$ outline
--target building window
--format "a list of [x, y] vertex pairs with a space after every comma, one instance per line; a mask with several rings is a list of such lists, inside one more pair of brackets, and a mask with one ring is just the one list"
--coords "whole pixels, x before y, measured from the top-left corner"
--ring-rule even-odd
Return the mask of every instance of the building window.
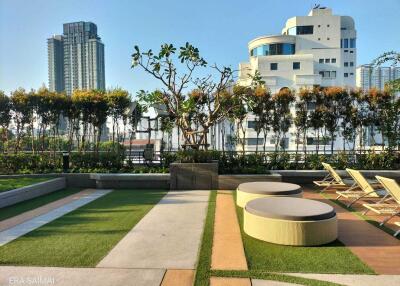
[[324, 71], [324, 76], [322, 77], [326, 78], [329, 78], [330, 76], [330, 71]]
[[343, 47], [345, 48], [349, 48], [349, 40], [348, 39], [344, 39]]
[[319, 59], [319, 63], [324, 63], [324, 59]]
[[313, 25], [308, 25], [306, 26], [297, 26], [296, 29], [296, 34], [299, 35], [313, 34]]
[[255, 129], [256, 125], [256, 121], [248, 121], [247, 124], [248, 122], [248, 126], [246, 126], [250, 129]]
[[321, 27], [321, 25], [318, 25], [318, 27]]
[[354, 53], [353, 49], [352, 51], [351, 49], [350, 53]]
[[331, 78], [336, 78], [336, 71], [331, 71]]
[[336, 63], [336, 58], [332, 58], [331, 61], [331, 63]]
[[348, 67], [348, 62], [344, 62], [344, 66], [347, 67]]
[[250, 51], [251, 56], [259, 56], [280, 55], [286, 55], [295, 54], [295, 44], [285, 43], [275, 43], [277, 44], [272, 44], [262, 45], [255, 48]]
[[270, 70], [277, 70], [278, 68], [278, 64], [276, 63], [270, 63]]
[[351, 68], [352, 67], [354, 66], [354, 62], [351, 62], [349, 63]]
[[259, 145], [263, 145], [264, 143], [264, 139], [262, 138], [246, 138], [246, 145], [253, 146]]
[[324, 77], [324, 73], [325, 72], [321, 71], [318, 73], [322, 76], [320, 77]]
[[353, 74], [355, 73], [350, 73], [351, 76], [355, 75]]
[[327, 26], [328, 27], [330, 27], [329, 23]]
[[330, 40], [329, 36], [327, 39], [328, 40]]
[[322, 40], [320, 39], [322, 38], [318, 38], [318, 41]]
[[300, 62], [293, 62], [293, 70], [299, 70], [300, 68]]
[[356, 48], [356, 39], [355, 38], [351, 38], [350, 41], [350, 48]]
[[348, 50], [344, 50], [345, 53], [348, 53]]
[[325, 63], [330, 63], [330, 59], [328, 57], [326, 60], [325, 58]]
[[344, 73], [344, 77], [348, 77], [348, 73]]

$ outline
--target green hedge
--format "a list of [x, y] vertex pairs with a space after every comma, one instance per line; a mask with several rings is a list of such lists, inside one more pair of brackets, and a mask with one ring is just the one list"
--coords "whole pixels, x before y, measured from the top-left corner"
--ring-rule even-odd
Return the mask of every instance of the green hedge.
[[[167, 152], [162, 155], [162, 161], [160, 165], [140, 166], [125, 161], [123, 155], [116, 152], [86, 153], [72, 153], [70, 157], [70, 172], [76, 172], [87, 173], [91, 172], [114, 173], [118, 172], [129, 173], [167, 173], [170, 164], [175, 161], [184, 162], [205, 162], [218, 161], [220, 174], [264, 174], [272, 170], [282, 169], [287, 170], [315, 170], [322, 169], [321, 161], [331, 163], [334, 168], [341, 169], [349, 168], [362, 169], [379, 169], [388, 170], [399, 169], [399, 152], [385, 152], [381, 153], [369, 152], [361, 154], [357, 153], [339, 152], [332, 155], [322, 154], [312, 154], [308, 155], [283, 152], [278, 152], [251, 154], [244, 155], [237, 152], [203, 151], [191, 151]], [[62, 172], [62, 154], [45, 153], [41, 154], [20, 153], [18, 154], [0, 154], [0, 174], [54, 173]]]

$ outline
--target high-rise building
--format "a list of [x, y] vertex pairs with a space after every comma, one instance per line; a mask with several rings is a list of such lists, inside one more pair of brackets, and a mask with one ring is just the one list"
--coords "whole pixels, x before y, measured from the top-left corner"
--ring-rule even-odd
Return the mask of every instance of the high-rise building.
[[54, 91], [60, 92], [64, 91], [64, 55], [63, 40], [61, 35], [56, 35], [47, 40], [48, 48], [48, 65], [49, 85], [49, 90]]
[[239, 68], [239, 82], [243, 84], [249, 83], [250, 79], [248, 74], [254, 74], [257, 70], [273, 93], [285, 87], [297, 90], [302, 87], [325, 86], [342, 86], [355, 87], [356, 53], [356, 33], [354, 21], [350, 16], [333, 15], [331, 9], [317, 6], [311, 10], [308, 16], [299, 16], [288, 19], [280, 35], [261, 36], [249, 42], [248, 47], [250, 59], [248, 63], [240, 63]]
[[49, 79], [49, 88], [53, 91], [65, 91], [67, 95], [71, 95], [74, 89], [98, 89], [105, 90], [104, 45], [97, 33], [97, 27], [93, 22], [80, 22], [68, 23], [63, 25], [63, 35], [54, 36], [48, 40]]
[[372, 88], [376, 88], [380, 90], [383, 90], [387, 82], [393, 80], [400, 78], [400, 67], [375, 67], [368, 65], [362, 65], [357, 67], [356, 72], [356, 86], [364, 90], [367, 90]]
[[[356, 33], [354, 20], [348, 16], [334, 15], [331, 9], [317, 5], [305, 16], [298, 16], [288, 19], [280, 34], [262, 36], [248, 42], [249, 62], [239, 63], [239, 76], [238, 83], [242, 85], [249, 85], [252, 80], [250, 76], [258, 72], [268, 88], [274, 93], [283, 88], [288, 88], [297, 91], [301, 88], [311, 88], [315, 86], [328, 87], [326, 86], [356, 87]], [[276, 141], [272, 132], [268, 134], [265, 142], [261, 133], [259, 140], [254, 127], [256, 117], [249, 113], [245, 121], [246, 131], [238, 136], [245, 136], [245, 150], [254, 151], [265, 143], [267, 150], [274, 150]], [[279, 145], [291, 150], [296, 149], [296, 129], [293, 125], [289, 130], [288, 135]], [[319, 137], [310, 130], [305, 142], [300, 142], [300, 146], [305, 145], [307, 149], [315, 149]], [[335, 148], [342, 148], [342, 143], [339, 137], [335, 142]], [[291, 109], [294, 116], [295, 110], [294, 104]], [[242, 149], [241, 145], [236, 148]]]

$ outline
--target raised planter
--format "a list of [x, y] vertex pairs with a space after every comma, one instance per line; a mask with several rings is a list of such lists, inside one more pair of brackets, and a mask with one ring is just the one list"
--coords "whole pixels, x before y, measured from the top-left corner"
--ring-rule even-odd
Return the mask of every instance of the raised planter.
[[251, 182], [269, 181], [270, 182], [280, 182], [281, 180], [281, 174], [271, 173], [269, 174], [245, 174], [243, 175], [239, 174], [223, 175], [219, 175], [219, 189], [224, 190], [233, 190], [237, 189], [238, 185], [242, 183]]
[[139, 189], [168, 189], [169, 187], [170, 175], [168, 174], [110, 174], [99, 174], [90, 174], [90, 179], [96, 181], [96, 188], [107, 189], [111, 188], [114, 189], [122, 189], [126, 188]]
[[218, 174], [218, 163], [171, 163], [169, 168], [170, 172], [170, 190], [215, 190], [219, 188], [218, 181], [219, 183]]
[[8, 206], [27, 200], [40, 196], [56, 191], [60, 190], [66, 187], [66, 179], [62, 177], [63, 178], [57, 178], [23, 187], [8, 191], [0, 193], [0, 208]]

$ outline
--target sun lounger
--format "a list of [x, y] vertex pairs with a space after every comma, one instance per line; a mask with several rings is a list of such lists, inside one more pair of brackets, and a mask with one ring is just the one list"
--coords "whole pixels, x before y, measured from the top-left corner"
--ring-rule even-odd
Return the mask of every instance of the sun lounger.
[[387, 198], [387, 194], [380, 184], [375, 183], [371, 183], [362, 175], [360, 171], [355, 170], [351, 169], [345, 169], [353, 179], [357, 188], [352, 187], [347, 190], [343, 191], [337, 191], [338, 197], [335, 199], [337, 200], [342, 197], [352, 200], [346, 205], [349, 207], [359, 200], [363, 198], [373, 198], [380, 199], [378, 203], [382, 202]]
[[318, 186], [324, 188], [320, 191], [323, 192], [330, 188], [341, 189], [345, 188], [347, 189], [352, 187], [351, 183], [349, 184], [346, 183], [332, 167], [330, 164], [326, 163], [322, 163], [323, 166], [328, 173], [321, 181], [314, 181], [313, 183]]
[[392, 203], [365, 204], [362, 205], [368, 209], [364, 214], [365, 214], [370, 210], [376, 213], [381, 214], [385, 214], [390, 215], [380, 223], [381, 227], [383, 225], [392, 218], [400, 213], [400, 187], [395, 180], [379, 176], [376, 176], [377, 179], [395, 202]]

